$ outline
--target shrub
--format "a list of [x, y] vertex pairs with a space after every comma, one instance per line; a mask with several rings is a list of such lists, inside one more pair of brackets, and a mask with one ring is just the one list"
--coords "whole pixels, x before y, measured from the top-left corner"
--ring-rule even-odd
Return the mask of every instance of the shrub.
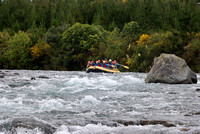
[[137, 22], [133, 21], [130, 22], [124, 25], [124, 28], [123, 28], [121, 33], [123, 37], [126, 37], [133, 38], [133, 40], [137, 39], [138, 37], [138, 35], [141, 31], [140, 27]]
[[48, 49], [50, 49], [50, 45], [46, 43], [42, 42], [35, 44], [34, 46], [30, 48], [31, 50], [31, 54], [33, 58], [34, 59], [35, 59], [39, 58], [45, 54], [48, 54]]
[[25, 32], [21, 31], [20, 31], [14, 35], [8, 42], [8, 49], [5, 54], [9, 61], [10, 62], [9, 65], [10, 68], [15, 68], [19, 69], [23, 68], [26, 69], [30, 68], [32, 60], [31, 59], [30, 52], [30, 48], [32, 45], [31, 40]]
[[76, 70], [78, 70], [85, 67], [85, 65], [90, 55], [92, 55], [92, 52], [89, 50], [93, 47], [98, 49], [100, 44], [103, 42], [105, 42], [105, 36], [104, 32], [106, 32], [100, 27], [94, 26], [92, 25], [76, 23], [77, 24], [75, 24], [64, 32], [63, 34], [62, 43], [63, 43], [62, 48], [63, 61], [63, 65], [68, 68], [72, 68]]
[[190, 66], [192, 70], [196, 72], [200, 72], [200, 52], [199, 54], [200, 50], [200, 37], [196, 36], [197, 37], [193, 39], [185, 48], [186, 52], [185, 52], [183, 57]]

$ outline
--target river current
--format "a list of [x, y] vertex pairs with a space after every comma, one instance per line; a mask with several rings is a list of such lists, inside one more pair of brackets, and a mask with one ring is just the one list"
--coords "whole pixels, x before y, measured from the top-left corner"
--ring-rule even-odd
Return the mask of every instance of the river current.
[[173, 85], [167, 84], [148, 84], [144, 82], [146, 75], [145, 73], [124, 73], [116, 74], [94, 73], [59, 71], [41, 71], [19, 70], [1, 70], [0, 73], [3, 74], [0, 80], [0, 134], [75, 134], [163, 134], [167, 133], [174, 134], [200, 134], [200, 76], [198, 73], [198, 84], [177, 84]]

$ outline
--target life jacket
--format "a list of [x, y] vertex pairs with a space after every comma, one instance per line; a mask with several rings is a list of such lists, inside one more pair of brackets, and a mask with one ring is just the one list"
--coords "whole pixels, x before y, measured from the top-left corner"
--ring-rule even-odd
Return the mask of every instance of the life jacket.
[[90, 63], [90, 66], [94, 66], [96, 64], [94, 63]]
[[91, 66], [90, 63], [88, 66], [87, 64], [87, 68]]
[[103, 67], [102, 63], [98, 63], [99, 68], [100, 67]]
[[110, 68], [114, 68], [112, 66], [113, 64], [112, 63], [108, 63], [109, 67]]
[[107, 64], [103, 64], [103, 67], [108, 68], [110, 66]]

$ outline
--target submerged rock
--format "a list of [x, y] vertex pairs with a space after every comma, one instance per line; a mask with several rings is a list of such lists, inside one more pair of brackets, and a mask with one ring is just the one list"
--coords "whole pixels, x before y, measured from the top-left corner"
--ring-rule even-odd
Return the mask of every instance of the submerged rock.
[[4, 74], [2, 73], [0, 73], [0, 78], [4, 78]]
[[126, 126], [133, 125], [142, 125], [140, 126], [149, 125], [162, 125], [166, 127], [176, 127], [176, 125], [172, 123], [166, 122], [168, 121], [160, 120], [145, 120], [131, 121], [122, 120], [118, 120], [117, 123], [122, 124]]
[[20, 127], [21, 128], [33, 129], [38, 128], [46, 134], [53, 134], [56, 130], [56, 128], [46, 123], [40, 121], [34, 120], [36, 119], [24, 118], [16, 118], [18, 119], [14, 119], [11, 124], [11, 131], [13, 132], [17, 131], [15, 129]]
[[31, 77], [31, 80], [36, 80], [36, 78], [35, 77]]
[[16, 76], [19, 76], [19, 73], [15, 73], [12, 75]]
[[173, 54], [161, 54], [160, 56], [154, 59], [154, 64], [152, 68], [148, 74], [145, 80], [146, 83], [159, 83], [176, 84], [196, 84], [197, 82], [197, 77], [195, 73], [187, 66], [187, 64], [184, 59], [182, 59]]
[[200, 89], [196, 89], [197, 92], [200, 92]]
[[37, 78], [48, 79], [49, 79], [49, 77], [44, 75], [42, 75]]

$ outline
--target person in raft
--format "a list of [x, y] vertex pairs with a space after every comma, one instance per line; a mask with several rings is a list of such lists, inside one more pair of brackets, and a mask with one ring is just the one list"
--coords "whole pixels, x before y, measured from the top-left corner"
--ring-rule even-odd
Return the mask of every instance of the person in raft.
[[116, 63], [118, 62], [115, 60], [114, 59], [113, 64], [117, 70], [117, 67], [118, 69], [120, 65]]
[[109, 68], [113, 68], [113, 64], [111, 59], [109, 59], [108, 66], [109, 64]]
[[105, 61], [103, 61], [103, 67], [108, 68], [109, 68], [109, 65], [105, 63], [107, 62]]
[[95, 66], [95, 64], [92, 60], [90, 64], [93, 66]]
[[99, 67], [103, 67], [103, 65], [99, 59], [98, 61], [98, 65]]
[[108, 68], [116, 68], [116, 69], [121, 65], [117, 64], [117, 62], [115, 59], [112, 63], [112, 61], [110, 58], [108, 63], [106, 58], [105, 60], [101, 60], [103, 61], [103, 65], [100, 60], [96, 61], [96, 65], [93, 61], [88, 61], [87, 68], [91, 66], [96, 66]]
[[87, 68], [91, 66], [90, 61], [88, 61]]

